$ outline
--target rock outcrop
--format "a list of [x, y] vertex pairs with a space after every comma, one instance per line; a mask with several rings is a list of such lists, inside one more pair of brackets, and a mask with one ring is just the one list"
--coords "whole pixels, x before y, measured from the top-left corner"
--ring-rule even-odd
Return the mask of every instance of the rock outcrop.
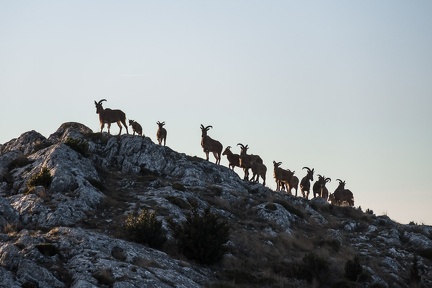
[[[80, 123], [64, 123], [57, 131], [47, 138], [32, 130], [0, 146], [0, 287], [240, 287], [333, 287], [410, 287], [432, 287], [432, 227], [423, 225], [401, 225], [384, 216], [376, 216], [370, 210], [366, 213], [357, 208], [332, 206], [321, 199], [306, 200], [270, 190], [260, 184], [246, 182], [228, 168], [157, 145], [148, 138], [130, 135], [112, 136], [105, 133], [95, 133]], [[230, 241], [226, 244], [228, 251], [221, 262], [213, 265], [201, 265], [184, 257], [175, 248], [176, 240], [173, 225], [184, 222], [193, 207], [203, 210], [207, 208], [230, 224]], [[128, 241], [118, 233], [127, 216], [144, 209], [154, 210], [168, 238], [167, 244], [159, 250]], [[350, 279], [353, 257], [360, 259], [360, 273], [354, 274], [357, 279]], [[52, 177], [46, 183], [34, 181], [35, 175], [47, 170]]]

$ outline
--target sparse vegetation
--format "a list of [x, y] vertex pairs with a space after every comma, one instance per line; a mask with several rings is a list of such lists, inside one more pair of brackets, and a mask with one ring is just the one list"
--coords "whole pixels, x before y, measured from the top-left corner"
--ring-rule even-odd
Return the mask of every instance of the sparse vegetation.
[[33, 175], [28, 182], [28, 188], [30, 188], [38, 186], [43, 186], [46, 188], [48, 188], [52, 181], [52, 177], [48, 168], [44, 167], [39, 171], [41, 172], [38, 173]]
[[187, 209], [188, 211], [191, 207], [191, 205], [186, 201], [181, 198], [172, 196], [169, 196], [165, 198], [171, 203], [182, 209]]
[[87, 157], [88, 155], [88, 143], [85, 141], [80, 139], [76, 139], [68, 137], [65, 142], [65, 144], [74, 150], [82, 155], [82, 156]]
[[34, 162], [34, 161], [29, 159], [23, 155], [21, 155], [9, 163], [8, 168], [9, 172], [10, 171], [14, 169], [23, 167], [30, 164]]
[[176, 182], [172, 184], [172, 188], [175, 190], [184, 191], [186, 191], [186, 189], [184, 185], [180, 183]]
[[[182, 277], [197, 274], [205, 280], [206, 275], [211, 275], [206, 287], [213, 288], [242, 287], [384, 287], [399, 283], [408, 283], [413, 287], [423, 287], [431, 277], [422, 269], [431, 267], [432, 251], [427, 243], [432, 237], [431, 229], [413, 222], [408, 225], [396, 223], [386, 216], [375, 216], [372, 210], [331, 205], [317, 199], [311, 201], [283, 193], [277, 193], [259, 185], [234, 182], [232, 175], [224, 177], [224, 168], [210, 165], [200, 158], [186, 156], [191, 162], [185, 169], [200, 169], [211, 176], [200, 186], [181, 178], [181, 173], [160, 172], [149, 162], [133, 163], [133, 173], [124, 173], [127, 168], [117, 156], [111, 163], [105, 155], [116, 156], [122, 141], [127, 141], [133, 137], [113, 137], [106, 134], [91, 133], [98, 140], [90, 145], [96, 155], [84, 163], [92, 163], [98, 174], [71, 183], [63, 194], [40, 187], [33, 189], [28, 202], [36, 199], [42, 209], [26, 210], [15, 217], [18, 209], [2, 210], [0, 222], [4, 240], [12, 244], [13, 249], [36, 249], [38, 259], [48, 266], [50, 272], [67, 286], [73, 282], [75, 275], [64, 274], [65, 281], [57, 277], [69, 268], [64, 266], [69, 255], [66, 245], [58, 245], [66, 230], [62, 227], [35, 233], [39, 227], [34, 223], [45, 208], [55, 210], [61, 201], [75, 200], [88, 189], [92, 197], [89, 209], [84, 207], [85, 218], [66, 229], [84, 228], [84, 233], [92, 231], [110, 238], [115, 246], [109, 245], [88, 252], [89, 257], [101, 257], [110, 261], [97, 262], [88, 273], [96, 285], [111, 286], [117, 281], [128, 281], [131, 274], [120, 272], [106, 263], [115, 263], [127, 269], [136, 274], [149, 269], [164, 271], [171, 261], [185, 268]], [[10, 171], [2, 171], [12, 180], [1, 186], [1, 192], [14, 201], [14, 206], [25, 205], [14, 200], [33, 185], [49, 186], [53, 178], [47, 168], [39, 169], [23, 154], [6, 166]], [[88, 149], [79, 145], [92, 141], [67, 138], [66, 143], [76, 151]], [[146, 248], [137, 253], [139, 246], [115, 238], [125, 239], [162, 250], [166, 253], [145, 253], [151, 250]], [[50, 151], [28, 155], [38, 163], [56, 165], [56, 161], [41, 161]], [[39, 237], [30, 248], [21, 236]], [[174, 281], [167, 276], [166, 285], [174, 285]], [[109, 140], [109, 146], [102, 147], [101, 140]], [[20, 285], [31, 287], [32, 283], [21, 281]], [[282, 217], [289, 216], [286, 210], [293, 216], [284, 222]], [[168, 152], [159, 157], [171, 157]], [[94, 193], [93, 186], [102, 193]], [[415, 252], [415, 257], [405, 257]], [[264, 206], [268, 213], [261, 213]], [[156, 156], [157, 151], [149, 149]], [[157, 278], [165, 280], [154, 272]]]
[[223, 191], [223, 189], [217, 186], [213, 185], [212, 185], [208, 187], [207, 186], [207, 190], [212, 194], [215, 196], [221, 197], [220, 196], [222, 195]]
[[100, 144], [104, 144], [103, 145], [107, 144], [108, 140], [110, 139], [109, 135], [106, 135], [102, 133], [98, 132], [94, 133], [93, 132], [91, 133], [86, 133], [84, 137], [90, 141]]
[[312, 252], [307, 254], [303, 258], [303, 266], [301, 267], [301, 271], [300, 278], [306, 279], [310, 284], [312, 281], [316, 281], [321, 284], [325, 284], [328, 278], [328, 273], [330, 266], [328, 260]]
[[39, 140], [36, 140], [33, 146], [34, 147], [34, 151], [32, 152], [35, 152], [46, 148], [50, 146], [51, 144], [50, 142], [46, 140], [42, 140], [38, 139]]
[[349, 260], [346, 262], [344, 272], [345, 270], [345, 277], [350, 280], [356, 282], [359, 280], [363, 272], [363, 269], [360, 263], [360, 260], [358, 256], [355, 256], [353, 260]]
[[153, 171], [151, 171], [145, 168], [146, 167], [141, 167], [139, 174], [139, 179], [147, 182], [151, 182], [157, 180], [159, 175], [157, 172]]
[[414, 283], [416, 284], [421, 282], [421, 272], [418, 263], [418, 259], [417, 255], [414, 255], [412, 265], [410, 269], [410, 277], [409, 279], [410, 283]]
[[422, 257], [427, 259], [432, 260], [432, 248], [425, 248], [427, 249], [422, 249], [418, 251], [418, 255]]
[[317, 242], [319, 246], [324, 246], [324, 245], [329, 247], [335, 252], [339, 252], [340, 248], [341, 248], [341, 244], [338, 240], [334, 239], [321, 239], [321, 240]]
[[283, 200], [279, 199], [274, 199], [274, 203], [277, 203], [283, 206], [286, 210], [292, 214], [293, 214], [302, 219], [305, 219], [306, 217], [305, 213], [304, 212], [288, 202], [288, 201]]
[[166, 237], [164, 232], [162, 228], [162, 223], [156, 219], [156, 212], [144, 209], [137, 215], [129, 215], [124, 223], [123, 229], [126, 237], [132, 241], [143, 244], [147, 245], [153, 248], [161, 248], [166, 241]]
[[99, 269], [92, 274], [92, 278], [93, 277], [97, 280], [100, 285], [106, 285], [110, 287], [112, 287], [112, 286], [116, 281], [115, 277], [111, 269], [104, 268], [100, 268], [102, 269]]
[[277, 206], [273, 203], [268, 203], [265, 205], [265, 209], [269, 211], [273, 211], [277, 210]]
[[19, 223], [6, 223], [2, 228], [2, 233], [9, 234], [11, 234], [19, 232], [23, 228], [21, 224]]
[[20, 286], [23, 288], [38, 288], [39, 286], [37, 282], [30, 280], [26, 281]]
[[86, 179], [92, 186], [101, 191], [104, 192], [106, 191], [106, 186], [100, 181], [95, 179], [89, 178], [87, 179]]
[[42, 244], [38, 244], [35, 246], [39, 251], [42, 255], [47, 256], [54, 256], [60, 253], [60, 251], [58, 247], [50, 243], [40, 243]]

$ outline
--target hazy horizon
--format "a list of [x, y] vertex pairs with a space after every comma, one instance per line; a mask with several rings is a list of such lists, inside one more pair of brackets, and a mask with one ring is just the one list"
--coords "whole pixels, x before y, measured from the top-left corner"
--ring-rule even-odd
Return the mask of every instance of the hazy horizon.
[[[128, 119], [137, 120], [143, 127], [144, 133], [156, 142], [157, 121], [165, 121], [168, 132], [167, 146], [179, 152], [206, 158], [200, 145], [200, 125], [212, 125], [208, 135], [239, 153], [238, 143], [249, 144], [249, 153], [261, 155], [267, 167], [267, 186], [274, 188], [273, 161], [283, 162], [282, 167], [296, 171], [299, 180], [306, 174], [302, 167], [307, 166], [332, 179], [328, 186], [330, 193], [336, 188], [338, 178], [346, 181], [355, 198], [355, 206], [373, 210], [378, 215], [384, 214], [401, 223], [432, 224], [432, 190], [427, 180], [432, 169], [432, 96], [432, 17], [432, 3], [424, 1], [342, 1], [318, 2], [272, 1], [268, 2], [252, 1], [185, 2], [115, 1], [0, 1], [0, 92], [2, 103], [0, 144], [32, 129], [47, 137], [66, 121], [80, 122], [98, 133], [100, 125], [93, 102], [105, 98], [104, 108], [123, 109]], [[113, 124], [110, 132], [115, 135], [119, 132], [117, 125]], [[227, 157], [222, 157], [221, 165], [228, 166]]]

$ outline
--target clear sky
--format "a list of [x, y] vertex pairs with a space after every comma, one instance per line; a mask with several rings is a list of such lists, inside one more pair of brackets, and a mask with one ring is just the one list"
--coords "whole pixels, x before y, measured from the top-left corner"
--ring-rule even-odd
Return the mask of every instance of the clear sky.
[[[99, 122], [93, 102], [105, 98], [104, 107], [123, 110], [129, 118], [142, 124], [145, 134], [156, 140], [157, 121], [165, 121], [168, 132], [167, 145], [178, 152], [204, 157], [200, 144], [200, 125], [212, 125], [209, 135], [239, 154], [237, 143], [249, 144], [249, 153], [261, 155], [268, 169], [267, 181], [269, 188], [275, 188], [272, 160], [283, 162], [282, 167], [294, 170], [300, 179], [306, 174], [302, 166], [315, 167], [315, 172], [334, 179], [327, 186], [332, 193], [337, 185], [337, 178], [345, 180], [355, 197], [355, 205], [404, 223], [432, 224], [432, 167], [432, 1], [258, 1], [248, 0], [240, 1], [10, 1], [0, 0], [0, 143], [4, 143], [30, 130], [35, 130], [47, 137], [64, 122], [73, 121], [83, 123], [95, 131], [99, 131]], [[112, 134], [118, 134], [118, 126], [112, 126]], [[220, 163], [226, 166], [228, 161], [224, 158]]]

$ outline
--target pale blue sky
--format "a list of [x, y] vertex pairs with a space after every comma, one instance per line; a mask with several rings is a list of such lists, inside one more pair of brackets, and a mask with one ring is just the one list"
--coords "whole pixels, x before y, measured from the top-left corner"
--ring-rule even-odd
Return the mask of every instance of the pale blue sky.
[[[430, 185], [432, 156], [432, 1], [110, 1], [0, 1], [0, 93], [2, 109], [0, 143], [6, 142], [29, 130], [36, 130], [47, 137], [63, 123], [69, 121], [81, 122], [95, 131], [100, 129], [93, 101], [107, 98], [104, 107], [123, 109], [128, 118], [141, 122], [145, 133], [155, 141], [156, 121], [165, 121], [168, 132], [167, 144], [176, 151], [204, 157], [200, 144], [200, 124], [214, 126], [208, 133], [238, 154], [237, 143], [249, 144], [251, 153], [261, 155], [268, 168], [267, 184], [274, 189], [272, 160], [283, 162], [282, 167], [294, 170], [300, 179], [304, 176], [303, 166], [314, 167], [317, 173], [334, 179], [328, 186], [332, 192], [336, 187], [336, 177], [347, 181], [347, 187], [354, 192], [356, 205], [371, 209], [378, 215], [385, 214], [402, 223], [414, 222], [432, 224], [432, 189]], [[112, 133], [118, 133], [118, 128], [113, 126]], [[227, 166], [225, 157], [221, 163]]]

